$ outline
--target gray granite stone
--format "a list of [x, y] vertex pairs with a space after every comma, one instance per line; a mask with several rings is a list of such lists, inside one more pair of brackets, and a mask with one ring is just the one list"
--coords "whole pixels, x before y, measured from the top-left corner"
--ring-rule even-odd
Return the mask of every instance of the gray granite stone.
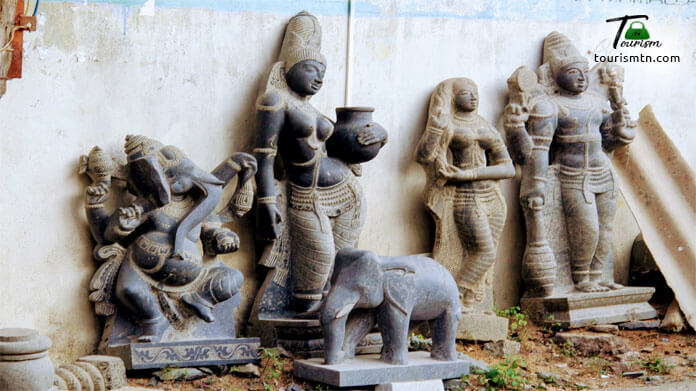
[[500, 340], [502, 341], [489, 342], [484, 345], [484, 350], [488, 352], [497, 357], [501, 357], [509, 355], [516, 355], [520, 353], [521, 345], [519, 342], [508, 340]]
[[464, 374], [468, 374], [471, 366], [471, 360], [443, 361], [431, 360], [429, 352], [409, 352], [408, 357], [408, 365], [393, 365], [381, 362], [378, 355], [372, 355], [358, 356], [354, 359], [335, 365], [323, 365], [321, 359], [298, 360], [294, 364], [294, 376], [338, 387], [362, 386], [414, 381], [457, 378]]
[[576, 292], [565, 293], [544, 297], [531, 298], [527, 297], [521, 299], [522, 309], [527, 312], [536, 323], [572, 328], [590, 326], [595, 324], [618, 323], [653, 318], [657, 315], [655, 309], [649, 305], [648, 301], [654, 292], [654, 288], [648, 287], [625, 287], [625, 288], [604, 292], [594, 292], [590, 293]]
[[625, 322], [618, 325], [622, 329], [628, 330], [649, 329], [656, 329], [660, 324], [660, 319], [655, 319], [653, 320], [639, 321], [635, 321]]
[[375, 389], [375, 391], [444, 391], [444, 386], [442, 380], [426, 380], [426, 381], [398, 382], [378, 385]]
[[622, 353], [626, 350], [627, 346], [624, 340], [617, 336], [610, 334], [584, 334], [578, 333], [567, 332], [563, 333], [557, 333], [552, 340], [557, 344], [562, 345], [568, 343], [572, 343], [574, 349], [586, 355], [590, 356], [602, 353], [606, 353], [614, 355]]
[[160, 368], [173, 366], [182, 367], [194, 367], [254, 362], [258, 362], [258, 356], [257, 351], [260, 346], [259, 338], [247, 338], [241, 339], [231, 338], [233, 339], [209, 340], [198, 340], [175, 342], [149, 343], [134, 343], [109, 349], [108, 353], [120, 357], [124, 362], [127, 369], [139, 369]]
[[508, 331], [508, 318], [500, 317], [479, 312], [462, 314], [457, 331], [457, 339], [472, 341], [497, 341], [506, 339]]

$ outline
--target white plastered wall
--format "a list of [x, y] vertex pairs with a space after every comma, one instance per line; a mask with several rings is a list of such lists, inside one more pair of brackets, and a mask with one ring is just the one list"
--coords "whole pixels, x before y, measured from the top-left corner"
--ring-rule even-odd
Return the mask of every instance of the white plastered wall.
[[[8, 82], [6, 95], [0, 100], [0, 166], [4, 180], [0, 198], [0, 327], [21, 326], [38, 328], [54, 340], [53, 358], [64, 362], [93, 351], [100, 330], [87, 298], [89, 280], [95, 268], [82, 203], [85, 181], [77, 175], [78, 158], [96, 144], [115, 154], [120, 153], [125, 134], [140, 133], [180, 147], [199, 165], [210, 170], [233, 151], [251, 151], [254, 137], [253, 110], [257, 87], [276, 58], [287, 18], [304, 8], [317, 15], [323, 28], [323, 51], [328, 61], [327, 77], [321, 92], [311, 101], [321, 112], [335, 118], [334, 108], [344, 103], [346, 65], [352, 66], [350, 104], [375, 106], [374, 119], [387, 128], [391, 138], [376, 160], [365, 165], [362, 181], [368, 202], [368, 216], [359, 246], [388, 256], [431, 251], [432, 224], [421, 199], [425, 176], [412, 154], [424, 127], [429, 95], [440, 80], [457, 76], [470, 77], [480, 85], [480, 113], [501, 129], [500, 119], [506, 100], [506, 79], [520, 64], [534, 68], [540, 63], [542, 39], [554, 29], [567, 34], [584, 54], [607, 50], [617, 28], [603, 19], [629, 14], [650, 14], [649, 32], [664, 45], [658, 51], [682, 56], [679, 64], [626, 64], [626, 96], [633, 114], [650, 102], [662, 123], [692, 166], [696, 166], [696, 134], [689, 132], [696, 93], [696, 41], [695, 4], [672, 6], [657, 2], [647, 5], [632, 1], [609, 3], [570, 0], [505, 2], [386, 1], [358, 2], [355, 9], [353, 51], [347, 62], [347, 4], [329, 1], [286, 1], [242, 2], [199, 0], [159, 0], [142, 7], [144, 0], [80, 2], [41, 1], [38, 32], [26, 34], [23, 79]], [[514, 179], [503, 184], [508, 204], [508, 218], [496, 266], [496, 303], [500, 308], [516, 304], [519, 296], [519, 265], [523, 243]], [[250, 215], [234, 226], [241, 238], [242, 250], [222, 259], [245, 274], [243, 316], [259, 285], [253, 239], [253, 219]], [[617, 237], [619, 276], [625, 278], [627, 251], [637, 230], [625, 206], [619, 211], [623, 236]]]

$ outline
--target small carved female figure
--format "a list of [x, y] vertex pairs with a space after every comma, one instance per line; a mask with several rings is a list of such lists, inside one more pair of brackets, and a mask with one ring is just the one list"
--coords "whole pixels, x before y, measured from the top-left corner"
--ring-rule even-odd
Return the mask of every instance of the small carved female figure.
[[[258, 219], [257, 226], [259, 239], [272, 241], [279, 238], [283, 222], [281, 211], [276, 205], [277, 188], [274, 182], [274, 162], [276, 154], [280, 152], [288, 185], [287, 194], [287, 222], [290, 235], [290, 268], [293, 305], [298, 312], [312, 313], [319, 309], [325, 287], [331, 274], [335, 250], [356, 245], [364, 221], [365, 205], [362, 192], [350, 165], [372, 159], [355, 160], [344, 150], [347, 146], [335, 145], [328, 142], [334, 131], [334, 124], [311, 105], [309, 100], [322, 86], [326, 64], [325, 58], [320, 52], [321, 28], [315, 17], [303, 11], [292, 18], [287, 27], [278, 62], [273, 66], [266, 89], [257, 102], [257, 138], [255, 152], [260, 167], [257, 174], [258, 198]], [[375, 124], [370, 124], [360, 131], [357, 141], [359, 145], [366, 146], [386, 143], [386, 132]]]
[[498, 241], [506, 218], [506, 206], [496, 181], [514, 176], [515, 172], [510, 157], [498, 131], [476, 112], [478, 107], [478, 92], [476, 84], [468, 78], [454, 78], [440, 82], [431, 98], [427, 125], [417, 149], [417, 159], [426, 169], [428, 176], [425, 198], [427, 207], [436, 222], [436, 234], [433, 257], [448, 268], [459, 285], [464, 312], [472, 311], [472, 304], [483, 301], [486, 274], [494, 263]]

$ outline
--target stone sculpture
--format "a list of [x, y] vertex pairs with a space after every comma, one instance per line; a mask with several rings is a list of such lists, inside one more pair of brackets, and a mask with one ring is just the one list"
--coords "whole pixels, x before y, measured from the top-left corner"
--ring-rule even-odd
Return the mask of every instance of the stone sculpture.
[[[526, 298], [521, 301], [537, 319], [574, 326], [601, 320], [585, 309], [614, 301], [614, 308], [603, 308], [604, 321], [615, 322], [629, 315], [633, 317], [654, 316], [654, 310], [646, 303], [653, 290], [634, 288], [626, 290], [613, 279], [612, 229], [618, 190], [608, 153], [631, 142], [635, 135], [623, 95], [623, 69], [613, 64], [599, 64], [590, 70], [587, 61], [563, 34], [552, 32], [544, 39], [543, 62], [536, 74], [526, 67], [518, 68], [508, 80], [510, 100], [505, 109], [505, 129], [513, 158], [522, 168], [520, 200], [525, 216], [527, 232], [527, 244], [523, 261], [523, 278], [527, 287]], [[602, 293], [596, 297], [581, 293]]]
[[0, 329], [0, 390], [7, 391], [51, 391], [53, 382], [53, 364], [47, 355], [52, 343], [49, 338], [32, 329], [17, 328]]
[[431, 357], [438, 360], [453, 361], [457, 359], [456, 348], [456, 332], [461, 314], [457, 285], [453, 277], [441, 264], [423, 255], [392, 257], [381, 257], [370, 251], [346, 248], [337, 253], [329, 292], [321, 312], [321, 323], [324, 331], [325, 345], [324, 359], [326, 364], [335, 364], [354, 356], [356, 345], [378, 322], [384, 345], [380, 359], [390, 364], [403, 365], [407, 364], [409, 322], [413, 320], [429, 320], [433, 343]]
[[427, 175], [425, 198], [426, 206], [436, 223], [433, 257], [450, 271], [457, 281], [462, 300], [462, 311], [466, 314], [460, 326], [458, 338], [480, 340], [496, 340], [505, 339], [507, 332], [507, 319], [494, 316], [491, 284], [497, 247], [506, 217], [506, 206], [498, 185], [498, 181], [514, 176], [515, 170], [505, 145], [498, 131], [477, 113], [478, 103], [478, 88], [472, 80], [465, 78], [453, 78], [440, 82], [431, 97], [426, 128], [418, 146], [416, 158], [425, 168]]
[[[226, 363], [254, 360], [255, 356], [253, 339], [236, 341], [233, 312], [240, 302], [240, 290], [243, 278], [240, 272], [214, 259], [215, 255], [236, 251], [240, 245], [238, 235], [222, 225], [230, 219], [213, 212], [219, 203], [224, 185], [237, 177], [237, 186], [232, 202], [233, 206], [252, 202], [246, 185], [256, 171], [256, 160], [250, 155], [242, 153], [234, 154], [209, 174], [197, 166], [177, 148], [143, 136], [127, 136], [125, 145], [126, 165], [118, 165], [98, 147], [82, 158], [80, 172], [89, 176], [91, 183], [86, 189], [85, 208], [92, 235], [96, 242], [94, 258], [102, 263], [92, 279], [90, 298], [98, 315], [108, 316], [99, 351], [129, 356], [123, 360], [130, 369], [173, 365], [198, 365], [201, 359], [186, 354], [186, 349], [193, 346], [213, 352], [206, 359], [211, 363]], [[114, 182], [125, 183], [127, 191], [120, 195]], [[150, 343], [179, 341], [175, 347]], [[203, 255], [199, 249], [199, 240], [208, 258], [203, 263]], [[234, 210], [239, 215], [250, 208], [243, 206]], [[216, 339], [219, 344], [205, 345], [206, 339]], [[183, 344], [184, 340], [199, 340], [190, 346]]]
[[[374, 158], [387, 140], [387, 132], [371, 119], [372, 108], [338, 108], [336, 124], [316, 110], [308, 100], [321, 89], [327, 62], [320, 51], [322, 29], [315, 17], [303, 11], [291, 18], [286, 30], [278, 62], [272, 66], [264, 91], [258, 98], [256, 119], [257, 135], [255, 154], [259, 163], [257, 178], [257, 237], [268, 243], [260, 261], [262, 265], [273, 268], [259, 292], [252, 313], [253, 328], [263, 336], [273, 334], [263, 342], [275, 346], [275, 338], [299, 341], [300, 346], [285, 346], [293, 351], [309, 349], [307, 339], [322, 341], [317, 317], [332, 269], [335, 252], [339, 249], [356, 245], [365, 218], [365, 201], [357, 177], [361, 173], [359, 164]], [[274, 170], [277, 154], [285, 170]], [[275, 180], [275, 172], [284, 175], [284, 184]], [[283, 325], [289, 326], [286, 330], [273, 330]], [[299, 322], [296, 318], [314, 318]], [[261, 325], [265, 320], [273, 324]], [[291, 335], [283, 334], [290, 329]]]
[[64, 364], [56, 368], [53, 384], [56, 391], [104, 391], [120, 389], [127, 386], [127, 381], [125, 365], [119, 357], [91, 355], [82, 357], [72, 364]]

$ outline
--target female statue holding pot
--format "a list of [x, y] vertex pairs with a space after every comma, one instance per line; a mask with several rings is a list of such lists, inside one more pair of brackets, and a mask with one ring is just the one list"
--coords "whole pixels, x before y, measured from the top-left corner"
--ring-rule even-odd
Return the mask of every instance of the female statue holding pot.
[[[368, 120], [350, 137], [352, 131], [335, 129], [334, 123], [315, 109], [308, 100], [321, 89], [326, 68], [326, 60], [320, 52], [321, 30], [316, 18], [304, 11], [291, 18], [287, 27], [278, 62], [273, 65], [266, 89], [257, 102], [257, 137], [255, 154], [259, 162], [259, 170], [256, 177], [258, 189], [258, 235], [261, 240], [272, 241], [280, 238], [283, 224], [287, 224], [290, 252], [290, 277], [292, 289], [291, 303], [295, 311], [302, 313], [312, 313], [318, 310], [332, 270], [335, 252], [340, 248], [355, 246], [364, 221], [365, 202], [352, 165], [373, 159], [386, 140], [386, 132], [378, 125]], [[276, 153], [281, 157], [287, 182], [287, 221], [284, 221], [282, 208], [277, 205], [278, 188], [274, 180], [274, 165]], [[372, 109], [357, 109], [358, 113], [372, 112]], [[347, 145], [337, 140], [350, 139]], [[337, 109], [340, 116], [347, 108]]]
[[468, 78], [451, 78], [440, 83], [431, 97], [427, 126], [417, 148], [417, 159], [426, 169], [428, 176], [425, 195], [426, 205], [436, 222], [436, 234], [433, 257], [448, 268], [459, 285], [463, 312], [471, 312], [475, 303], [483, 301], [487, 274], [494, 263], [498, 241], [506, 218], [506, 206], [498, 186], [498, 181], [514, 176], [515, 172], [510, 157], [498, 131], [476, 112], [478, 107], [478, 92], [476, 84]]

